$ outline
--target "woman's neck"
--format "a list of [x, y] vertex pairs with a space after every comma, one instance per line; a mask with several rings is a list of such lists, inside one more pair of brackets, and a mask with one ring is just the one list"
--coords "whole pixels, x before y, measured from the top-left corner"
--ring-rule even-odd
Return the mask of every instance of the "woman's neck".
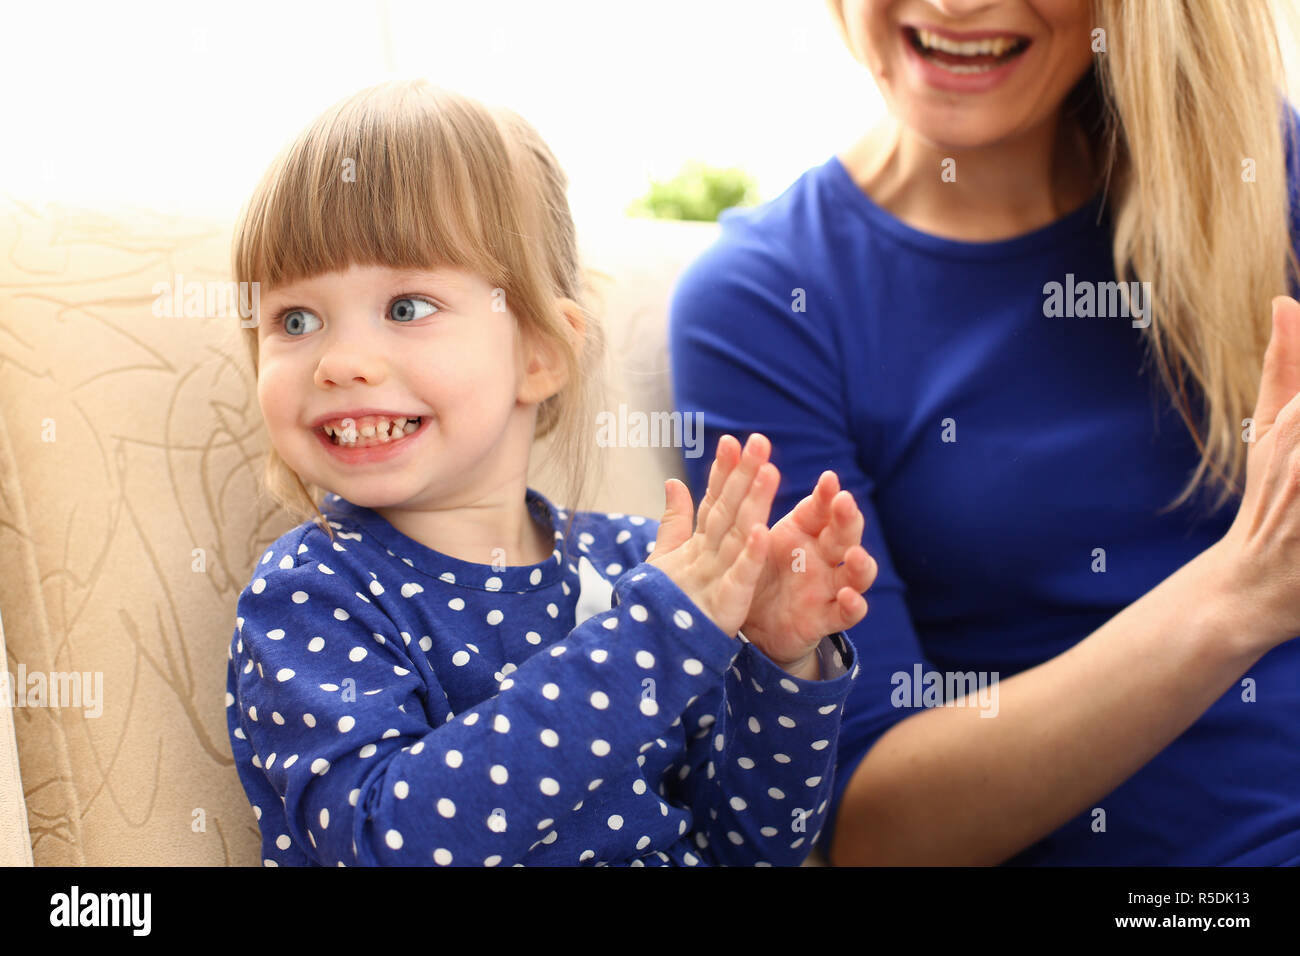
[[1085, 204], [1100, 186], [1091, 149], [1077, 123], [1052, 120], [1014, 139], [972, 149], [937, 148], [888, 115], [872, 131], [838, 156], [855, 182], [879, 206], [919, 231], [962, 241], [991, 241], [1014, 237], [1045, 226]]

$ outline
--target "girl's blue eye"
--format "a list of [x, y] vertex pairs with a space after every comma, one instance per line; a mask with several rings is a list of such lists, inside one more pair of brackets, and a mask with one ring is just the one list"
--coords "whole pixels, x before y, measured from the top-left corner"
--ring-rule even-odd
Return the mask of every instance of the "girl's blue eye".
[[320, 321], [314, 314], [308, 311], [300, 309], [296, 309], [283, 314], [278, 323], [282, 325], [287, 334], [291, 336], [298, 336], [300, 333], [294, 330], [309, 317]]
[[[437, 307], [426, 300], [408, 297], [404, 297], [394, 301], [390, 309], [390, 313], [395, 320], [403, 322], [412, 321], [437, 311]], [[419, 312], [420, 307], [423, 307], [429, 311]]]

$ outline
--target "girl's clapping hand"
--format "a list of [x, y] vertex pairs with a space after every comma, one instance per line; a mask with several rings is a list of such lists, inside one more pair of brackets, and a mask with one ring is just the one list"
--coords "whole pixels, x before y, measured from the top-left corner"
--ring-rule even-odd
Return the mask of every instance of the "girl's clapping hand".
[[646, 562], [660, 568], [728, 635], [734, 637], [749, 614], [755, 586], [764, 568], [768, 549], [768, 518], [779, 480], [777, 469], [767, 459], [767, 453], [747, 450], [719, 478], [719, 461], [715, 459], [708, 490], [696, 516], [688, 487], [676, 478], [665, 482], [666, 510], [660, 522], [655, 547]]
[[[816, 647], [826, 635], [851, 628], [864, 618], [868, 605], [862, 595], [876, 579], [877, 563], [860, 544], [865, 520], [851, 493], [840, 489], [836, 473], [825, 471], [812, 492], [770, 529], [766, 552], [767, 557], [741, 632], [776, 664], [791, 673], [806, 671]], [[714, 487], [729, 481], [738, 457], [739, 442], [729, 434], [722, 438], [700, 514], [703, 522]], [[771, 447], [764, 435], [754, 433], [746, 444], [745, 454], [765, 463]]]

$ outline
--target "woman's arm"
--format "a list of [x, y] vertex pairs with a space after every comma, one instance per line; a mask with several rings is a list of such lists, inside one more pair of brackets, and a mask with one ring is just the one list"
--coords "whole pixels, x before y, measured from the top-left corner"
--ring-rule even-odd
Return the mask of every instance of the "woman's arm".
[[928, 708], [897, 723], [880, 738], [855, 768], [842, 798], [829, 855], [832, 865], [978, 865], [999, 863], [1047, 835], [1103, 798], [1194, 723], [1264, 652], [1242, 632], [1253, 611], [1226, 588], [1219, 553], [1211, 547], [1065, 653], [998, 683], [998, 718], [985, 720], [976, 706]]

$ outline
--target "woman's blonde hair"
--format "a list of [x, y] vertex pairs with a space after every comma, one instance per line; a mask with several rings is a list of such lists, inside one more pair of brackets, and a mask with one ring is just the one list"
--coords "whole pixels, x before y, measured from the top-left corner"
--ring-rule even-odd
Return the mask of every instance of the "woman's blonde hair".
[[[1200, 462], [1169, 510], [1187, 501], [1209, 476], [1219, 486], [1215, 509], [1243, 490], [1248, 445], [1242, 440], [1258, 396], [1263, 356], [1270, 336], [1272, 296], [1289, 293], [1288, 280], [1300, 280], [1300, 269], [1292, 244], [1286, 150], [1293, 133], [1282, 53], [1269, 0], [1162, 0], [1158, 2], [1091, 0], [1092, 24], [1103, 31], [1104, 51], [1094, 44], [1094, 64], [1065, 99], [1064, 112], [1077, 118], [1100, 163], [1113, 224], [1112, 251], [1116, 275], [1126, 296], [1129, 280], [1150, 282], [1148, 353], [1201, 454]], [[841, 0], [827, 0], [843, 38], [848, 38]], [[1285, 4], [1283, 19], [1293, 26], [1294, 10]]]
[[[233, 234], [232, 264], [235, 282], [259, 282], [265, 289], [358, 264], [429, 270], [446, 265], [466, 269], [501, 291], [524, 337], [558, 350], [568, 374], [564, 387], [539, 405], [535, 439], [550, 436], [547, 460], [560, 463], [569, 511], [565, 542], [575, 513], [583, 504], [589, 470], [600, 466], [588, 428], [604, 399], [604, 334], [590, 303], [588, 274], [579, 263], [575, 230], [566, 197], [567, 179], [549, 148], [531, 125], [511, 110], [485, 105], [459, 94], [415, 80], [386, 82], [361, 91], [328, 109], [278, 155], [242, 211]], [[306, 484], [271, 447], [262, 477], [269, 494], [297, 520], [312, 519], [333, 538], [333, 530], [319, 508], [324, 489]], [[557, 306], [556, 297], [572, 298], [582, 311], [586, 332], [579, 340]], [[256, 375], [258, 367], [258, 331], [254, 326], [243, 331]]]

